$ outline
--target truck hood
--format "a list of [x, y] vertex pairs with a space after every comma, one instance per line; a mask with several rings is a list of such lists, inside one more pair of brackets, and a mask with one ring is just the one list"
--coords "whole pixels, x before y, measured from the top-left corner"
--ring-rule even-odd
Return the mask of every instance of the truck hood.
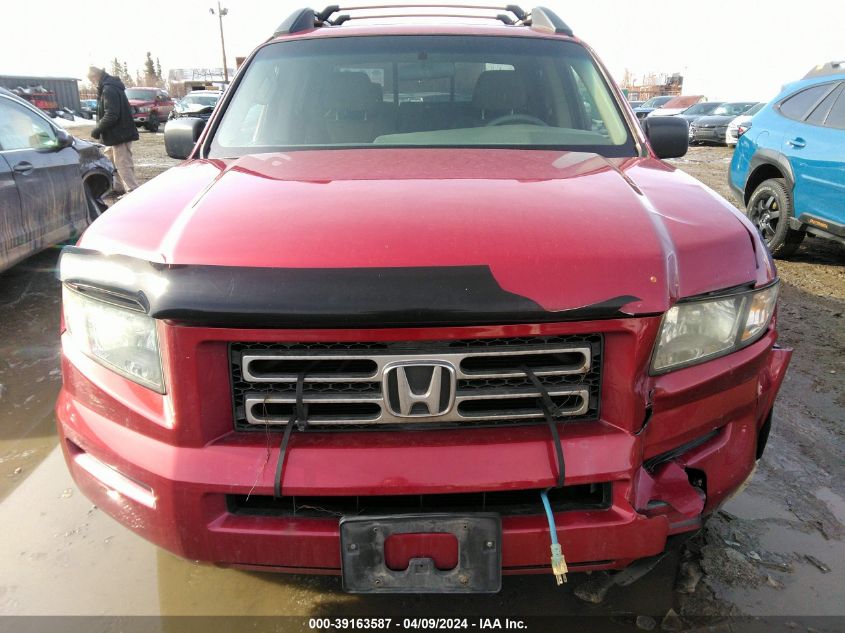
[[613, 303], [624, 314], [662, 313], [678, 299], [774, 278], [773, 266], [751, 225], [727, 202], [689, 176], [660, 161], [648, 158], [607, 159], [588, 153], [509, 150], [409, 149], [369, 149], [269, 153], [228, 160], [194, 160], [167, 171], [117, 203], [85, 232], [79, 247], [104, 253], [125, 255], [160, 264], [319, 271], [416, 269], [422, 272], [447, 267], [485, 268], [503, 291], [535, 302], [548, 312], [562, 312]]

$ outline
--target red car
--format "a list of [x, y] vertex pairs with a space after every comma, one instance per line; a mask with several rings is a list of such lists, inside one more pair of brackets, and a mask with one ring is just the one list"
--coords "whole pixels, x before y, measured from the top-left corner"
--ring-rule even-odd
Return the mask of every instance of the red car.
[[249, 569], [342, 575], [345, 589], [354, 592], [494, 592], [504, 575], [622, 569], [690, 535], [749, 478], [766, 445], [774, 402], [792, 352], [776, 345], [776, 268], [755, 229], [733, 206], [661, 159], [686, 152], [687, 123], [672, 116], [647, 120], [642, 128], [594, 54], [554, 13], [510, 7], [485, 21], [415, 20], [378, 26], [358, 13], [297, 11], [245, 62], [203, 131], [200, 119], [171, 120], [165, 136], [171, 155], [189, 158], [120, 201], [62, 255], [64, 384], [57, 406], [62, 447], [76, 483], [100, 508], [154, 543], [187, 558]]
[[153, 87], [135, 87], [126, 89], [126, 95], [133, 112], [133, 118], [137, 127], [143, 127], [151, 132], [157, 132], [162, 122], [166, 122], [175, 105], [169, 94], [165, 90]]

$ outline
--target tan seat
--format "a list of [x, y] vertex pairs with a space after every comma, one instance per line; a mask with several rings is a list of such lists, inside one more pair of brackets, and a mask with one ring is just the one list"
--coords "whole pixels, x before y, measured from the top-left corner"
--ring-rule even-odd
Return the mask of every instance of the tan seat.
[[370, 143], [378, 136], [388, 132], [389, 125], [385, 118], [385, 108], [380, 87], [372, 83], [367, 75], [361, 72], [337, 72], [328, 77], [322, 95], [322, 102], [327, 138], [331, 144], [351, 144]]
[[520, 74], [511, 70], [491, 70], [482, 72], [479, 76], [474, 89], [472, 105], [479, 111], [481, 120], [486, 121], [505, 115], [525, 112], [528, 101], [527, 90]]

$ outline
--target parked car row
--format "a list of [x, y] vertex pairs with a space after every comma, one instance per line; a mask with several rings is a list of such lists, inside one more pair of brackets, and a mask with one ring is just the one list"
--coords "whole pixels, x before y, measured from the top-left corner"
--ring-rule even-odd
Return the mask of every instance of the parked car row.
[[642, 120], [652, 112], [657, 109], [663, 106], [674, 97], [670, 96], [656, 96], [647, 100], [637, 107], [633, 108], [634, 112], [638, 119]]
[[662, 106], [647, 114], [647, 117], [680, 115], [692, 107], [704, 101], [705, 98], [701, 95], [696, 95], [692, 96], [678, 96], [674, 97], [668, 101]]
[[183, 98], [176, 102], [168, 118], [170, 120], [183, 117], [195, 117], [207, 121], [210, 117], [222, 94], [222, 91], [202, 90], [196, 90], [191, 92]]
[[[172, 99], [166, 90], [153, 87], [134, 87], [126, 89], [126, 94], [133, 112], [133, 118], [137, 127], [146, 129], [151, 132], [157, 132], [161, 125], [174, 118], [187, 117], [195, 117], [207, 121], [220, 98], [222, 92], [211, 90], [196, 90], [179, 100]], [[82, 100], [82, 116], [86, 118], [92, 118], [96, 115], [97, 103], [96, 99]]]
[[697, 144], [705, 142], [722, 144], [726, 143], [728, 127], [734, 119], [746, 113], [757, 104], [753, 102], [730, 102], [722, 104], [713, 110], [711, 114], [698, 118], [689, 124], [689, 138], [690, 144]]
[[639, 106], [635, 107], [634, 102], [629, 103], [640, 121], [650, 118], [664, 116], [676, 116], [685, 120], [689, 126], [689, 144], [713, 143], [735, 145], [738, 138], [747, 128], [740, 128], [741, 124], [746, 123], [765, 104], [752, 102], [710, 102], [700, 95], [693, 96], [655, 97]]
[[97, 113], [97, 99], [82, 99], [80, 102], [81, 109], [80, 110], [80, 117], [91, 120], [95, 118]]
[[751, 125], [750, 121], [754, 115], [758, 112], [766, 105], [763, 101], [754, 105], [749, 110], [733, 119], [728, 126], [726, 134], [726, 144], [730, 146], [736, 145], [739, 137], [747, 131]]

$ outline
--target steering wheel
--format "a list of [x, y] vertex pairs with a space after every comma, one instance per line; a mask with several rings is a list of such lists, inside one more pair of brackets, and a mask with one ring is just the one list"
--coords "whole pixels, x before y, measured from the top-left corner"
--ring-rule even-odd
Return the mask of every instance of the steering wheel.
[[515, 113], [501, 116], [489, 121], [485, 126], [496, 126], [517, 123], [523, 123], [549, 127], [548, 123], [537, 117], [532, 115]]

